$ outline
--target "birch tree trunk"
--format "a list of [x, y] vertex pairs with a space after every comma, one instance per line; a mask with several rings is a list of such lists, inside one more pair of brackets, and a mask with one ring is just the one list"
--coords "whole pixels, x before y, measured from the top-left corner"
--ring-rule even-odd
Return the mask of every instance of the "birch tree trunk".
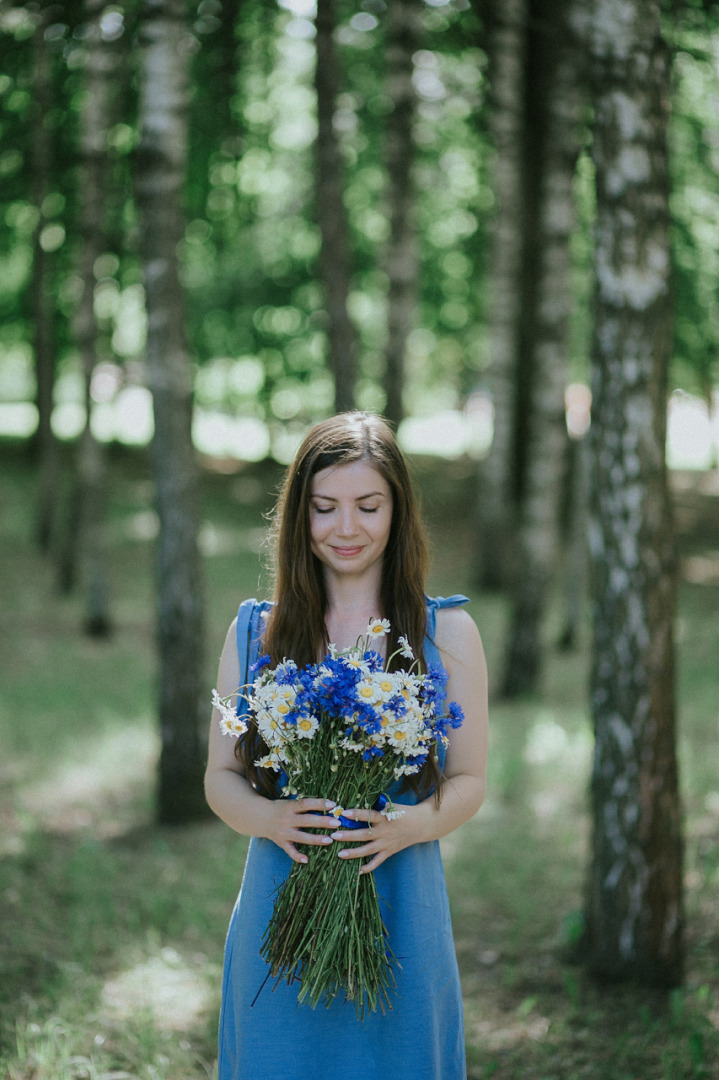
[[108, 132], [112, 122], [117, 91], [120, 54], [117, 44], [104, 39], [101, 22], [108, 0], [86, 0], [84, 36], [86, 59], [84, 70], [83, 103], [79, 121], [79, 151], [78, 188], [82, 192], [78, 211], [79, 237], [78, 276], [82, 284], [82, 293], [73, 317], [73, 332], [82, 363], [85, 392], [85, 427], [75, 449], [74, 486], [60, 551], [62, 585], [67, 591], [80, 576], [85, 600], [85, 630], [93, 636], [105, 636], [111, 631], [105, 515], [105, 495], [107, 484], [106, 452], [92, 430], [93, 401], [92, 381], [98, 358], [98, 329], [94, 309], [96, 260], [106, 250], [107, 230], [107, 203], [109, 183]]
[[139, 116], [141, 136], [138, 158], [137, 194], [141, 212], [141, 243], [148, 317], [147, 356], [148, 378], [153, 397], [155, 430], [152, 445], [152, 462], [160, 528], [157, 557], [159, 676], [159, 714], [162, 742], [159, 769], [158, 812], [160, 822], [179, 823], [203, 816], [207, 812], [203, 792], [204, 745], [200, 734], [207, 711], [204, 703], [202, 669], [203, 639], [203, 601], [198, 543], [199, 517], [196, 460], [191, 438], [193, 375], [186, 342], [184, 300], [178, 273], [177, 249], [184, 232], [182, 203], [187, 164], [190, 40], [182, 0], [150, 0], [144, 4], [141, 32]]
[[593, 839], [587, 917], [590, 970], [598, 977], [672, 986], [681, 981], [683, 960], [682, 847], [676, 758], [673, 627], [675, 608], [675, 555], [665, 461], [666, 381], [671, 339], [671, 313], [666, 130], [670, 82], [669, 53], [660, 36], [660, 0], [593, 0], [589, 28], [595, 108], [594, 143], [597, 201], [595, 264], [595, 323], [593, 343], [592, 467], [590, 525], [594, 643], [591, 679], [591, 701], [596, 739], [592, 781]]
[[38, 543], [42, 551], [48, 552], [51, 546], [57, 509], [60, 468], [58, 443], [53, 433], [51, 423], [54, 394], [56, 351], [56, 335], [54, 308], [51, 295], [52, 275], [49, 255], [43, 249], [40, 238], [43, 226], [42, 203], [50, 188], [50, 176], [53, 151], [52, 137], [44, 121], [52, 105], [52, 65], [45, 34], [49, 20], [44, 13], [38, 20], [33, 39], [33, 76], [34, 106], [32, 175], [33, 179], [33, 201], [39, 215], [33, 237], [33, 266], [31, 288], [31, 302], [36, 383], [36, 404], [38, 412], [37, 451], [39, 480], [36, 531]]
[[413, 126], [416, 107], [416, 95], [412, 80], [414, 67], [413, 57], [420, 44], [420, 3], [416, 0], [396, 0], [387, 11], [387, 92], [393, 106], [387, 121], [386, 137], [387, 197], [390, 226], [390, 238], [384, 261], [389, 282], [388, 301], [388, 339], [385, 354], [385, 375], [384, 384], [387, 398], [384, 413], [392, 421], [398, 425], [403, 416], [404, 361], [407, 341], [415, 316], [419, 265], [416, 232], [412, 216], [413, 201], [412, 166], [414, 155]]
[[355, 330], [348, 313], [348, 300], [351, 276], [351, 262], [347, 214], [343, 200], [344, 180], [340, 149], [333, 123], [336, 99], [339, 91], [339, 72], [333, 39], [336, 18], [334, 0], [318, 0], [316, 22], [316, 63], [315, 86], [317, 96], [318, 132], [316, 147], [316, 184], [318, 221], [321, 234], [320, 272], [324, 287], [328, 319], [329, 364], [335, 379], [335, 407], [338, 412], [353, 409], [357, 367], [357, 344]]
[[494, 410], [494, 431], [491, 449], [479, 468], [477, 523], [479, 539], [479, 584], [487, 590], [502, 589], [511, 579], [511, 542], [513, 519], [513, 452], [515, 393], [521, 300], [520, 274], [523, 242], [522, 147], [526, 42], [527, 0], [503, 0], [493, 5], [494, 23], [491, 40], [490, 86], [491, 90], [490, 126], [494, 152], [494, 184], [495, 204], [489, 273], [489, 331], [491, 354], [487, 380]]
[[526, 336], [524, 369], [527, 379], [523, 483], [518, 515], [516, 570], [512, 582], [512, 615], [506, 651], [502, 688], [504, 696], [511, 697], [537, 690], [541, 667], [543, 622], [558, 551], [560, 506], [567, 440], [565, 400], [570, 342], [571, 272], [570, 238], [575, 222], [573, 183], [579, 148], [579, 128], [582, 100], [579, 57], [568, 29], [568, 0], [532, 6], [540, 22], [535, 41], [535, 67], [541, 69], [533, 84], [543, 115], [535, 118], [534, 167], [540, 175], [535, 224], [527, 224], [527, 233], [532, 235], [535, 256], [530, 261], [533, 280], [528, 283], [525, 323], [531, 330]]

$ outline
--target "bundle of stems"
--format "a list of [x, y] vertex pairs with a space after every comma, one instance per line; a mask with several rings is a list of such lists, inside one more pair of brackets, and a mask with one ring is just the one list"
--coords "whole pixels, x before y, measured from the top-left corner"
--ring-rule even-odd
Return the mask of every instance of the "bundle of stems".
[[[297, 1000], [315, 1007], [321, 1002], [328, 1006], [339, 995], [354, 1003], [360, 1020], [367, 1011], [391, 1009], [390, 993], [396, 986], [395, 971], [399, 966], [389, 946], [374, 875], [360, 873], [363, 860], [338, 858], [336, 846], [301, 845], [299, 849], [308, 855], [307, 864], [294, 863], [289, 875], [279, 890], [261, 950], [275, 982], [302, 980]], [[323, 718], [316, 737], [302, 747], [302, 772], [295, 782], [300, 797], [326, 798], [343, 808], [371, 808], [394, 779], [391, 759], [386, 755], [365, 761], [359, 753], [337, 747], [346, 722], [341, 718]]]

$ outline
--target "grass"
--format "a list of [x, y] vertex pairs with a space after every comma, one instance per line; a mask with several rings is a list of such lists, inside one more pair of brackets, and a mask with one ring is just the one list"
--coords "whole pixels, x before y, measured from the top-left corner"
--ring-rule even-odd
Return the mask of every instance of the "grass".
[[[81, 636], [82, 601], [55, 594], [51, 566], [31, 548], [32, 472], [21, 454], [8, 453], [0, 474], [0, 559], [7, 569], [0, 585], [0, 656], [3, 674], [0, 702], [0, 1074], [6, 1080], [196, 1080], [213, 1076], [224, 933], [241, 878], [246, 842], [212, 819], [184, 829], [160, 829], [153, 822], [153, 785], [157, 743], [153, 714], [153, 618], [150, 490], [142, 461], [125, 457], [115, 463], [110, 494], [112, 524], [110, 559], [115, 632], [105, 643]], [[443, 843], [465, 1002], [470, 1080], [708, 1080], [719, 1075], [719, 783], [716, 770], [719, 575], [711, 576], [719, 545], [716, 498], [709, 492], [700, 501], [687, 479], [678, 499], [684, 558], [692, 579], [682, 585], [679, 624], [680, 753], [686, 818], [687, 976], [684, 987], [669, 995], [593, 985], [573, 958], [580, 920], [587, 849], [586, 786], [591, 747], [586, 700], [586, 647], [573, 654], [550, 652], [542, 696], [494, 706], [489, 798], [481, 813]], [[250, 467], [235, 475], [207, 474], [203, 542], [206, 555], [208, 618], [207, 682], [210, 687], [224, 633], [242, 596], [267, 592], [257, 559], [262, 519], [278, 477], [274, 469]], [[456, 526], [471, 495], [471, 475], [463, 465], [437, 467], [426, 461], [417, 466], [436, 551], [432, 592], [469, 591], [493, 672], [498, 669], [507, 614], [503, 602], [471, 592], [471, 535]], [[443, 522], [455, 522], [452, 536], [445, 535]]]

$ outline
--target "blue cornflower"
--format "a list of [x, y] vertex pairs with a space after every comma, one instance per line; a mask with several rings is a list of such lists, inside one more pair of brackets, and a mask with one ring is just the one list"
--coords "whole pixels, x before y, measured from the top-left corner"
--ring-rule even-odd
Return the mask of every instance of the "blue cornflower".
[[435, 704], [444, 697], [444, 693], [448, 677], [447, 673], [443, 668], [430, 666], [424, 680], [423, 695], [426, 702]]
[[256, 672], [267, 666], [271, 663], [271, 658], [269, 654], [262, 655], [251, 665], [250, 670]]
[[369, 761], [376, 757], [383, 756], [383, 749], [373, 745], [363, 751], [362, 755], [363, 761]]
[[296, 681], [298, 669], [296, 663], [292, 660], [285, 659], [281, 664], [277, 666], [274, 678], [278, 685], [291, 685]]
[[409, 707], [408, 700], [401, 694], [396, 694], [391, 697], [387, 703], [387, 709], [391, 711], [398, 718], [406, 714]]
[[357, 673], [337, 660], [324, 661], [313, 682], [312, 694], [319, 708], [333, 715], [340, 715], [353, 712], [355, 707], [354, 688], [358, 677]]
[[377, 734], [381, 729], [381, 719], [372, 706], [355, 700], [354, 705], [354, 716], [357, 726], [362, 728], [362, 730], [369, 734]]
[[369, 650], [364, 653], [364, 659], [368, 666], [370, 671], [376, 671], [383, 670], [384, 661], [380, 653], [374, 650]]
[[459, 728], [462, 724], [464, 720], [464, 713], [460, 705], [456, 702], [451, 702], [448, 707], [449, 721], [449, 725], [454, 729]]

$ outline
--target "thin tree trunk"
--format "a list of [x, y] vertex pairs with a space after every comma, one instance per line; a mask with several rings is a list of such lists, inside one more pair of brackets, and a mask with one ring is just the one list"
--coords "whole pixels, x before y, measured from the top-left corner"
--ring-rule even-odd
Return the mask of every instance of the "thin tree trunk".
[[202, 787], [204, 752], [201, 731], [206, 710], [202, 691], [203, 605], [201, 564], [198, 547], [199, 516], [197, 467], [192, 442], [193, 373], [186, 341], [184, 299], [178, 272], [178, 246], [185, 230], [182, 205], [187, 163], [190, 37], [181, 0], [152, 0], [145, 4], [141, 26], [140, 93], [139, 105], [141, 140], [138, 155], [137, 195], [141, 213], [141, 247], [148, 317], [147, 358], [148, 378], [153, 397], [155, 429], [152, 445], [152, 463], [160, 526], [157, 561], [159, 673], [159, 715], [162, 741], [159, 767], [158, 816], [162, 823], [179, 823], [201, 817], [207, 812]]
[[491, 348], [488, 381], [494, 411], [494, 431], [491, 449], [479, 468], [477, 527], [479, 538], [479, 584], [487, 590], [502, 589], [511, 579], [512, 569], [511, 544], [513, 517], [513, 452], [516, 374], [521, 301], [520, 282], [523, 237], [522, 148], [527, 9], [527, 0], [502, 0], [494, 5], [490, 58], [490, 126], [494, 152], [494, 183], [495, 205], [489, 274], [489, 333]]
[[591, 700], [596, 739], [592, 783], [593, 836], [587, 913], [589, 965], [596, 977], [671, 986], [681, 981], [683, 961], [682, 851], [676, 756], [673, 624], [676, 568], [665, 459], [667, 365], [671, 346], [671, 312], [666, 129], [670, 82], [669, 54], [661, 38], [659, 0], [617, 5], [615, 0], [594, 0], [589, 30], [594, 88], [594, 157], [596, 168], [595, 328], [593, 341], [592, 458], [590, 539], [593, 576], [593, 649]]
[[406, 345], [416, 315], [416, 300], [419, 265], [416, 231], [412, 215], [413, 203], [412, 166], [414, 155], [413, 125], [416, 108], [416, 95], [412, 80], [414, 68], [413, 57], [420, 44], [420, 0], [397, 0], [388, 8], [387, 25], [387, 93], [393, 107], [388, 119], [386, 134], [387, 197], [390, 226], [390, 238], [384, 261], [389, 281], [388, 302], [388, 339], [385, 354], [385, 384], [386, 398], [385, 415], [397, 425], [403, 417], [404, 364]]
[[51, 427], [54, 394], [56, 351], [56, 333], [54, 307], [52, 300], [52, 274], [49, 255], [43, 250], [40, 239], [43, 226], [42, 203], [50, 188], [51, 165], [53, 154], [53, 140], [45, 121], [53, 102], [52, 68], [50, 55], [45, 38], [47, 19], [41, 16], [38, 21], [33, 40], [34, 69], [33, 78], [34, 106], [32, 180], [33, 186], [33, 201], [38, 211], [38, 218], [33, 237], [33, 269], [31, 287], [31, 298], [38, 420], [36, 443], [39, 481], [36, 527], [37, 540], [42, 551], [49, 552], [52, 542], [57, 508], [60, 471], [59, 446]]
[[[208, 195], [212, 188], [210, 181], [211, 165], [219, 153], [225, 160], [234, 160], [243, 153], [241, 117], [242, 112], [236, 101], [239, 89], [238, 74], [238, 50], [237, 26], [244, 0], [222, 0], [211, 13], [211, 18], [218, 21], [218, 27], [204, 37], [202, 49], [198, 51], [191, 69], [191, 77], [194, 87], [191, 110], [188, 164], [187, 211], [189, 217], [204, 217]], [[228, 242], [224, 230], [217, 230], [214, 236], [215, 243], [223, 246]]]
[[[526, 433], [523, 480], [517, 530], [517, 563], [512, 585], [512, 615], [505, 659], [502, 691], [507, 698], [537, 690], [543, 652], [542, 627], [558, 551], [560, 499], [567, 441], [565, 402], [570, 342], [571, 272], [570, 240], [575, 221], [573, 183], [579, 148], [579, 124], [582, 99], [576, 53], [568, 33], [565, 16], [568, 5], [564, 0], [557, 5], [534, 4], [539, 23], [536, 44], [537, 64], [542, 70], [534, 88], [545, 115], [533, 124], [539, 131], [534, 167], [541, 175], [534, 233], [535, 257], [531, 259], [533, 279], [528, 285], [526, 325], [532, 328], [525, 345], [528, 380], [523, 428]], [[537, 82], [547, 89], [539, 92]]]
[[585, 433], [570, 435], [567, 445], [567, 460], [562, 494], [561, 555], [563, 566], [563, 627], [557, 643], [559, 650], [567, 652], [572, 651], [577, 645], [587, 599], [588, 550], [587, 545], [589, 463], [588, 439]]
[[351, 276], [351, 261], [347, 215], [343, 199], [344, 179], [340, 149], [333, 124], [336, 100], [339, 90], [339, 72], [333, 39], [336, 18], [334, 0], [318, 0], [316, 23], [316, 49], [317, 55], [315, 81], [318, 115], [318, 133], [316, 147], [316, 171], [317, 213], [322, 240], [320, 267], [325, 293], [328, 321], [329, 363], [335, 379], [335, 407], [338, 412], [353, 409], [357, 367], [357, 344], [355, 330], [348, 313], [348, 300]]
[[61, 552], [61, 582], [66, 590], [81, 575], [85, 598], [85, 630], [93, 636], [105, 636], [111, 631], [105, 514], [106, 508], [107, 468], [105, 448], [97, 439], [92, 428], [93, 403], [92, 381], [97, 362], [98, 332], [94, 309], [95, 262], [105, 249], [107, 231], [106, 208], [110, 176], [107, 137], [113, 115], [113, 102], [117, 93], [119, 56], [117, 44], [104, 40], [101, 22], [108, 0], [86, 0], [84, 95], [79, 127], [79, 153], [78, 188], [81, 192], [78, 216], [80, 237], [78, 275], [82, 283], [82, 293], [74, 315], [73, 329], [82, 364], [85, 387], [85, 427], [76, 447], [74, 489]]

